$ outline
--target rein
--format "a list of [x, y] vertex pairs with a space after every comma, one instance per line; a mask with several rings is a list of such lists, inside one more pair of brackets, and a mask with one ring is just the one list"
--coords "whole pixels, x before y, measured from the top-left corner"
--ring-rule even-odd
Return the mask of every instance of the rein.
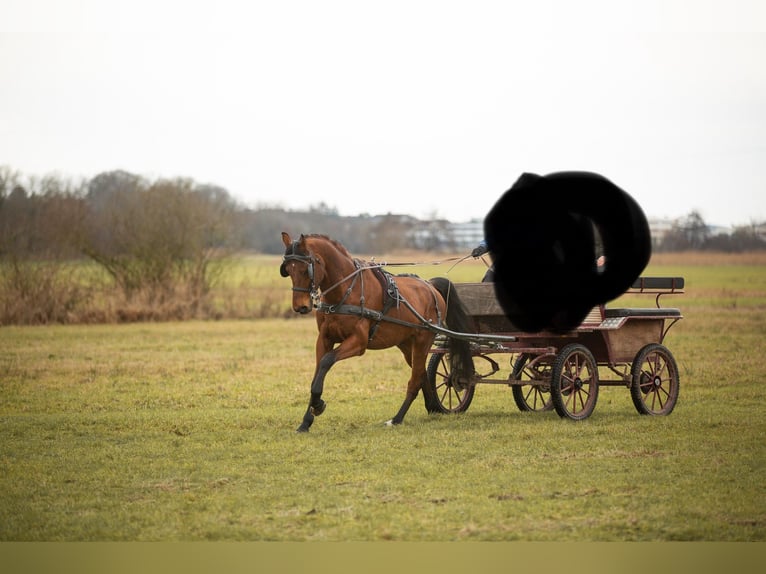
[[[436, 261], [418, 262], [375, 262], [374, 259], [363, 264], [356, 259], [354, 259], [355, 270], [338, 281], [323, 291], [324, 294], [328, 293], [350, 279], [354, 280], [341, 301], [338, 305], [342, 304], [349, 295], [355, 284], [357, 279], [364, 270], [384, 269], [384, 267], [431, 266], [436, 266], [451, 262], [455, 262], [448, 272], [452, 270], [456, 265], [470, 257], [470, 255], [462, 257], [454, 257]], [[317, 287], [314, 283], [314, 266], [315, 260], [312, 254], [305, 255], [294, 252], [297, 247], [297, 242], [294, 242], [292, 249], [293, 253], [284, 255], [281, 270], [288, 261], [293, 260], [299, 261], [307, 264], [311, 287], [307, 288], [293, 287], [293, 291], [301, 292], [318, 293]], [[362, 308], [364, 305], [364, 301], [362, 301]]]
[[436, 266], [455, 261], [455, 264], [448, 270], [450, 271], [459, 263], [467, 259], [472, 256], [468, 255], [463, 257], [453, 257], [441, 260], [433, 261], [409, 262], [387, 262], [375, 263], [374, 258], [370, 263], [369, 267], [388, 267], [411, 266]]
[[[280, 271], [285, 278], [287, 274], [285, 267], [287, 262], [293, 260], [307, 263], [310, 282], [310, 288], [293, 287], [293, 291], [310, 292], [314, 308], [327, 314], [353, 315], [373, 320], [376, 324], [370, 334], [371, 339], [378, 324], [382, 321], [409, 327], [429, 330], [435, 333], [458, 339], [472, 341], [484, 339], [490, 340], [517, 341], [516, 337], [510, 336], [477, 334], [456, 332], [446, 328], [442, 324], [440, 312], [435, 324], [425, 318], [403, 297], [396, 291], [396, 304], [402, 303], [412, 312], [420, 323], [414, 323], [386, 316], [387, 309], [378, 311], [365, 307], [363, 271], [392, 267], [439, 265], [449, 262], [456, 261], [450, 270], [470, 256], [449, 258], [441, 261], [421, 262], [401, 262], [393, 263], [372, 261], [363, 264], [357, 259], [352, 260], [356, 269], [320, 293], [314, 282], [314, 269], [315, 259], [313, 255], [295, 253], [297, 241], [293, 243], [292, 253], [284, 255]], [[322, 295], [337, 288], [349, 279], [353, 280], [339, 303], [331, 305], [321, 301]], [[362, 290], [360, 305], [345, 304], [359, 277]]]
[[[331, 286], [322, 292], [326, 293], [336, 288], [346, 281], [366, 270], [382, 269], [386, 267], [427, 266], [425, 265], [435, 266], [442, 265], [449, 262], [456, 261], [447, 272], [448, 273], [457, 265], [472, 256], [468, 255], [462, 257], [454, 257], [438, 261], [420, 262], [385, 262], [375, 263], [374, 258], [369, 262], [362, 264], [355, 258], [354, 262], [356, 270], [344, 277]], [[353, 288], [353, 282], [349, 290]], [[343, 300], [348, 296], [348, 291], [347, 293]]]
[[[385, 305], [386, 297], [386, 291], [384, 286], [384, 307], [380, 312], [365, 307], [364, 288], [364, 270], [381, 270], [385, 267], [403, 267], [408, 266], [441, 265], [448, 262], [455, 261], [451, 269], [470, 256], [460, 257], [454, 257], [439, 261], [421, 262], [397, 262], [393, 263], [372, 261], [363, 263], [357, 259], [353, 259], [355, 270], [334, 283], [320, 294], [318, 287], [314, 282], [314, 265], [316, 260], [313, 254], [301, 254], [296, 252], [298, 242], [294, 241], [290, 252], [284, 255], [280, 271], [283, 276], [287, 276], [285, 265], [289, 260], [299, 261], [307, 265], [310, 282], [310, 288], [292, 287], [293, 291], [310, 293], [314, 309], [329, 314], [346, 314], [357, 315], [380, 322], [387, 321], [409, 326], [430, 329], [434, 329], [434, 325], [419, 314], [407, 300], [399, 295], [394, 281], [392, 281], [395, 301], [389, 301], [389, 305]], [[390, 307], [390, 303], [398, 304], [403, 303], [420, 321], [419, 325], [386, 317], [386, 313]], [[321, 300], [324, 295], [340, 286], [349, 279], [353, 280], [339, 302], [331, 305], [326, 303]], [[345, 302], [361, 277], [361, 292], [360, 305], [349, 305]], [[441, 328], [441, 319], [439, 315], [437, 328]], [[377, 329], [377, 324], [369, 336], [372, 337]]]
[[421, 262], [383, 262], [377, 263], [373, 260], [364, 264], [359, 264], [358, 260], [354, 260], [357, 269], [353, 272], [343, 278], [324, 291], [325, 293], [330, 291], [349, 279], [367, 269], [381, 269], [385, 267], [423, 266], [428, 265], [434, 266], [441, 265], [455, 260], [455, 264], [447, 271], [451, 271], [456, 265], [470, 257], [470, 255], [463, 257], [454, 257], [439, 261]]

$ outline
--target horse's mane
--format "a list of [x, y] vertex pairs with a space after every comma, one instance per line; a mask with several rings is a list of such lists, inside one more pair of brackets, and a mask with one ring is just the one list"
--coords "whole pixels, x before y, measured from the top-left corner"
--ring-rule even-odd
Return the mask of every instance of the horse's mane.
[[343, 245], [339, 241], [335, 240], [324, 234], [308, 234], [303, 237], [307, 239], [311, 238], [314, 239], [319, 239], [324, 240], [328, 242], [344, 255], [352, 259], [354, 258]]

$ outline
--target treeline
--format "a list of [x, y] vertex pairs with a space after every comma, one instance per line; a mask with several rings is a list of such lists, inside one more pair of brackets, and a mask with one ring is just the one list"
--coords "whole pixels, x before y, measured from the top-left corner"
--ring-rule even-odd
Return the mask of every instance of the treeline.
[[[127, 172], [106, 172], [86, 182], [73, 183], [53, 176], [26, 180], [6, 168], [0, 174], [0, 323], [38, 323], [127, 319], [131, 314], [138, 319], [194, 316], [201, 314], [220, 261], [231, 248], [231, 221], [236, 209], [225, 190], [210, 186], [200, 186], [188, 180], [161, 180], [150, 182]], [[105, 308], [83, 304], [94, 296], [93, 283], [76, 276], [84, 267], [71, 262], [84, 258], [92, 260], [103, 270], [120, 296], [119, 303], [112, 297]], [[90, 316], [83, 316], [83, 308], [89, 309]], [[114, 312], [106, 311], [110, 304]]]
[[679, 219], [655, 246], [655, 250], [665, 252], [701, 251], [738, 252], [753, 251], [766, 249], [766, 224], [741, 226], [734, 228], [731, 233], [714, 233], [696, 209], [683, 218]]
[[[220, 311], [212, 307], [211, 289], [232, 254], [243, 250], [276, 255], [283, 251], [279, 233], [323, 232], [341, 241], [353, 253], [386, 253], [407, 248], [438, 250], [467, 249], [456, 244], [447, 221], [423, 221], [397, 214], [342, 217], [324, 202], [300, 212], [268, 207], [253, 209], [240, 204], [223, 188], [182, 178], [150, 180], [125, 171], [104, 172], [89, 180], [72, 181], [58, 176], [27, 177], [7, 167], [0, 167], [0, 324], [29, 324], [59, 322], [122, 321], [216, 316]], [[766, 246], [755, 226], [739, 228], [729, 235], [712, 235], [700, 215], [694, 212], [671, 229], [654, 249], [661, 251], [698, 250], [740, 251], [762, 249]], [[99, 290], [98, 278], [85, 280], [77, 275], [85, 266], [72, 264], [80, 259], [93, 261], [106, 279]]]
[[[321, 231], [342, 241], [354, 253], [387, 252], [407, 247], [408, 232], [417, 227], [413, 218], [398, 215], [342, 217], [323, 203], [298, 213], [277, 208], [252, 209], [238, 204], [225, 189], [181, 178], [150, 180], [125, 171], [109, 171], [84, 181], [74, 181], [55, 176], [27, 177], [6, 167], [0, 167], [0, 324], [31, 324], [56, 322], [121, 321], [215, 316], [221, 312], [211, 307], [211, 288], [234, 252], [249, 251], [270, 254], [282, 254], [281, 230], [295, 234]], [[92, 260], [109, 280], [95, 296], [92, 281], [76, 276], [84, 268], [77, 260]], [[100, 305], [91, 304], [94, 298], [109, 299]]]
[[211, 246], [275, 254], [283, 252], [279, 233], [284, 230], [294, 233], [321, 231], [343, 242], [352, 252], [387, 252], [408, 247], [453, 248], [455, 243], [447, 235], [447, 221], [423, 222], [415, 218], [400, 214], [340, 216], [336, 209], [322, 202], [303, 211], [292, 211], [277, 207], [259, 207], [255, 209], [241, 205], [223, 188], [186, 179], [161, 179], [154, 181], [123, 171], [104, 172], [87, 181], [74, 181], [54, 176], [24, 178], [18, 173], [0, 165], [0, 221], [4, 229], [0, 251], [41, 255], [92, 256], [96, 244], [118, 249], [117, 243], [127, 241], [125, 235], [144, 235], [145, 244], [160, 246], [169, 241], [193, 240]]

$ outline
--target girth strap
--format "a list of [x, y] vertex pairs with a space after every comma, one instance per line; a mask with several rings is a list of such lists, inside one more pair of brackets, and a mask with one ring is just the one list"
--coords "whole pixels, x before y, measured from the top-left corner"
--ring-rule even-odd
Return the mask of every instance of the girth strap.
[[372, 341], [380, 325], [382, 319], [394, 305], [398, 308], [400, 302], [398, 287], [392, 274], [378, 267], [372, 269], [373, 274], [380, 282], [383, 294], [383, 302], [382, 309], [380, 313], [380, 318], [371, 326], [368, 337], [368, 341]]

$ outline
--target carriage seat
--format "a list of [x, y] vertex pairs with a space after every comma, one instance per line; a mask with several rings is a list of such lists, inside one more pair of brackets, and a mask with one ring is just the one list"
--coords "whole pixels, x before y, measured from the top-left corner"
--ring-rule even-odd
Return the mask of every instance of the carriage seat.
[[667, 318], [682, 317], [680, 309], [676, 308], [660, 307], [659, 299], [662, 295], [683, 293], [685, 282], [683, 277], [638, 277], [625, 294], [656, 294], [656, 307], [652, 308], [604, 308], [604, 318], [641, 317], [645, 318], [658, 317]]
[[604, 308], [604, 318], [629, 317], [681, 317], [681, 311], [677, 308]]

